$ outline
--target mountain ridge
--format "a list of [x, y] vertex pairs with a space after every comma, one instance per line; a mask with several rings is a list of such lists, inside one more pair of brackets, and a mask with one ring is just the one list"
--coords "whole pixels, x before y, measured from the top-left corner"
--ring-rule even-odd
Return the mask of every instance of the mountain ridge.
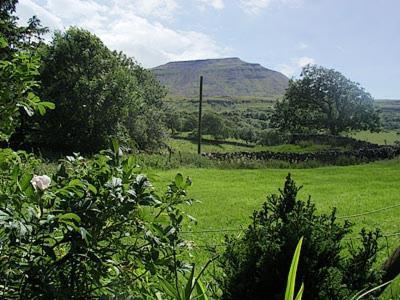
[[270, 100], [279, 96], [283, 95], [289, 80], [286, 76], [279, 72], [264, 67], [258, 63], [250, 63], [243, 61], [237, 57], [227, 57], [229, 58], [209, 59], [193, 60], [169, 62], [165, 64], [151, 69], [151, 70], [159, 81], [166, 86], [169, 92], [167, 97], [174, 98], [194, 98], [198, 96], [199, 76], [204, 76], [204, 96], [214, 98], [229, 98], [236, 99], [247, 98], [245, 99], [253, 98]]

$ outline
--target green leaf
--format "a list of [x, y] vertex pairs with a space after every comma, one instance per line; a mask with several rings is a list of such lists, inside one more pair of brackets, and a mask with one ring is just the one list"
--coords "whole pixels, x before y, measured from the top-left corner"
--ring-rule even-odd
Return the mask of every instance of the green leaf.
[[303, 236], [298, 243], [293, 257], [289, 273], [288, 278], [285, 295], [285, 300], [293, 300], [294, 298], [294, 294], [296, 279], [297, 268], [298, 266], [300, 255], [303, 240]]
[[165, 280], [160, 277], [159, 278], [159, 282], [163, 292], [174, 299], [181, 299], [179, 292], [179, 291], [176, 290], [175, 287]]
[[97, 194], [97, 190], [96, 187], [91, 184], [87, 184], [88, 190], [92, 192], [93, 194]]
[[296, 300], [301, 300], [302, 298], [302, 297], [304, 290], [304, 283], [302, 283], [301, 287], [295, 299]]
[[202, 300], [207, 300], [209, 299], [206, 293], [206, 291], [201, 281], [199, 280], [197, 280], [195, 288], [196, 290], [196, 295], [195, 299]]
[[26, 174], [23, 174], [19, 181], [19, 185], [20, 185], [22, 191], [26, 191], [27, 189], [31, 187], [31, 183], [30, 182], [33, 176], [31, 175], [33, 174], [24, 173]]
[[83, 188], [84, 186], [84, 184], [78, 179], [75, 179], [71, 180], [68, 184], [68, 186], [75, 186], [73, 187], [77, 186]]
[[88, 237], [91, 237], [90, 233], [84, 228], [83, 227], [79, 227], [80, 235], [81, 233], [82, 239], [84, 239], [86, 243], [87, 245], [88, 243]]
[[68, 213], [58, 216], [58, 219], [63, 221], [64, 220], [72, 220], [78, 222], [76, 223], [80, 223], [81, 219], [77, 214], [73, 213]]
[[43, 101], [45, 102], [41, 102], [40, 104], [45, 107], [52, 110], [55, 109], [55, 104], [51, 102], [49, 102]]
[[359, 292], [354, 296], [350, 299], [353, 300], [359, 300], [363, 298], [365, 296], [387, 285], [391, 283], [393, 281], [391, 280], [389, 281], [384, 283], [378, 286], [367, 291], [365, 291], [365, 289]]
[[119, 156], [120, 148], [119, 142], [115, 139], [113, 139], [111, 140], [113, 149], [115, 156]]
[[193, 291], [193, 281], [195, 269], [194, 263], [192, 266], [191, 273], [189, 277], [185, 288], [185, 292], [184, 299], [190, 300], [192, 291]]
[[184, 182], [183, 175], [179, 173], [175, 176], [175, 185], [179, 188], [183, 189], [185, 186], [184, 187]]
[[37, 110], [38, 109], [40, 115], [43, 116], [45, 115], [46, 111], [45, 107], [40, 104], [37, 106]]

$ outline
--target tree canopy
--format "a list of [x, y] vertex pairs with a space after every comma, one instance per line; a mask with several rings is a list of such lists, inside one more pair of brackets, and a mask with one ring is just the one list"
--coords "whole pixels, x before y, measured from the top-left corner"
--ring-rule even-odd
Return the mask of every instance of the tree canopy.
[[303, 70], [298, 80], [291, 80], [285, 94], [283, 99], [276, 104], [271, 120], [271, 126], [279, 129], [283, 131], [298, 132], [311, 131], [326, 131], [333, 135], [352, 130], [375, 130], [379, 129], [380, 124], [378, 111], [374, 107], [374, 100], [371, 95], [362, 88], [359, 84], [352, 81], [337, 71], [314, 65], [308, 65]]
[[42, 86], [41, 96], [46, 99], [54, 99], [57, 108], [38, 123], [39, 129], [33, 138], [35, 142], [55, 150], [70, 151], [93, 152], [106, 147], [111, 136], [134, 143], [138, 148], [148, 148], [160, 142], [163, 133], [161, 112], [155, 112], [162, 104], [161, 100], [164, 95], [164, 91], [149, 71], [145, 70], [131, 59], [120, 53], [110, 51], [99, 38], [85, 30], [72, 27], [64, 33], [56, 33], [50, 45], [44, 47], [41, 75]]

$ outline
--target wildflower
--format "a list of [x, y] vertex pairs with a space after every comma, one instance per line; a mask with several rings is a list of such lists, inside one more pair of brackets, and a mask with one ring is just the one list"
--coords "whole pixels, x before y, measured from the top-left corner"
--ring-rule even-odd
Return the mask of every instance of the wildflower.
[[39, 190], [43, 191], [47, 189], [50, 186], [51, 180], [47, 175], [37, 176], [39, 175], [34, 175], [31, 181], [31, 183], [35, 190], [39, 189]]

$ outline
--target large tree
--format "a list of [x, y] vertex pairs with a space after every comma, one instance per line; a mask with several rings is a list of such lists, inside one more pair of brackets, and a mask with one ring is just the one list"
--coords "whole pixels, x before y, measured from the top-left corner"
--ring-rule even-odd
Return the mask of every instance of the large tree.
[[285, 94], [283, 99], [276, 104], [274, 112], [271, 118], [271, 123], [272, 127], [278, 128], [283, 131], [298, 132], [311, 131], [326, 131], [333, 135], [352, 130], [378, 130], [380, 125], [378, 112], [374, 107], [374, 100], [371, 95], [362, 88], [359, 84], [352, 81], [337, 71], [314, 65], [308, 65], [303, 70], [298, 80], [291, 80]]
[[106, 147], [111, 136], [132, 141], [139, 148], [146, 148], [155, 145], [162, 135], [162, 127], [158, 126], [162, 121], [160, 114], [149, 113], [162, 105], [161, 99], [164, 95], [163, 90], [150, 72], [144, 69], [123, 54], [110, 51], [99, 38], [85, 30], [72, 27], [64, 33], [57, 32], [51, 44], [43, 51], [43, 67], [41, 71], [42, 90], [41, 94], [43, 98], [54, 99], [57, 108], [47, 115], [44, 121], [40, 121], [38, 134], [33, 136], [33, 142], [57, 151], [68, 151], [93, 152]]

